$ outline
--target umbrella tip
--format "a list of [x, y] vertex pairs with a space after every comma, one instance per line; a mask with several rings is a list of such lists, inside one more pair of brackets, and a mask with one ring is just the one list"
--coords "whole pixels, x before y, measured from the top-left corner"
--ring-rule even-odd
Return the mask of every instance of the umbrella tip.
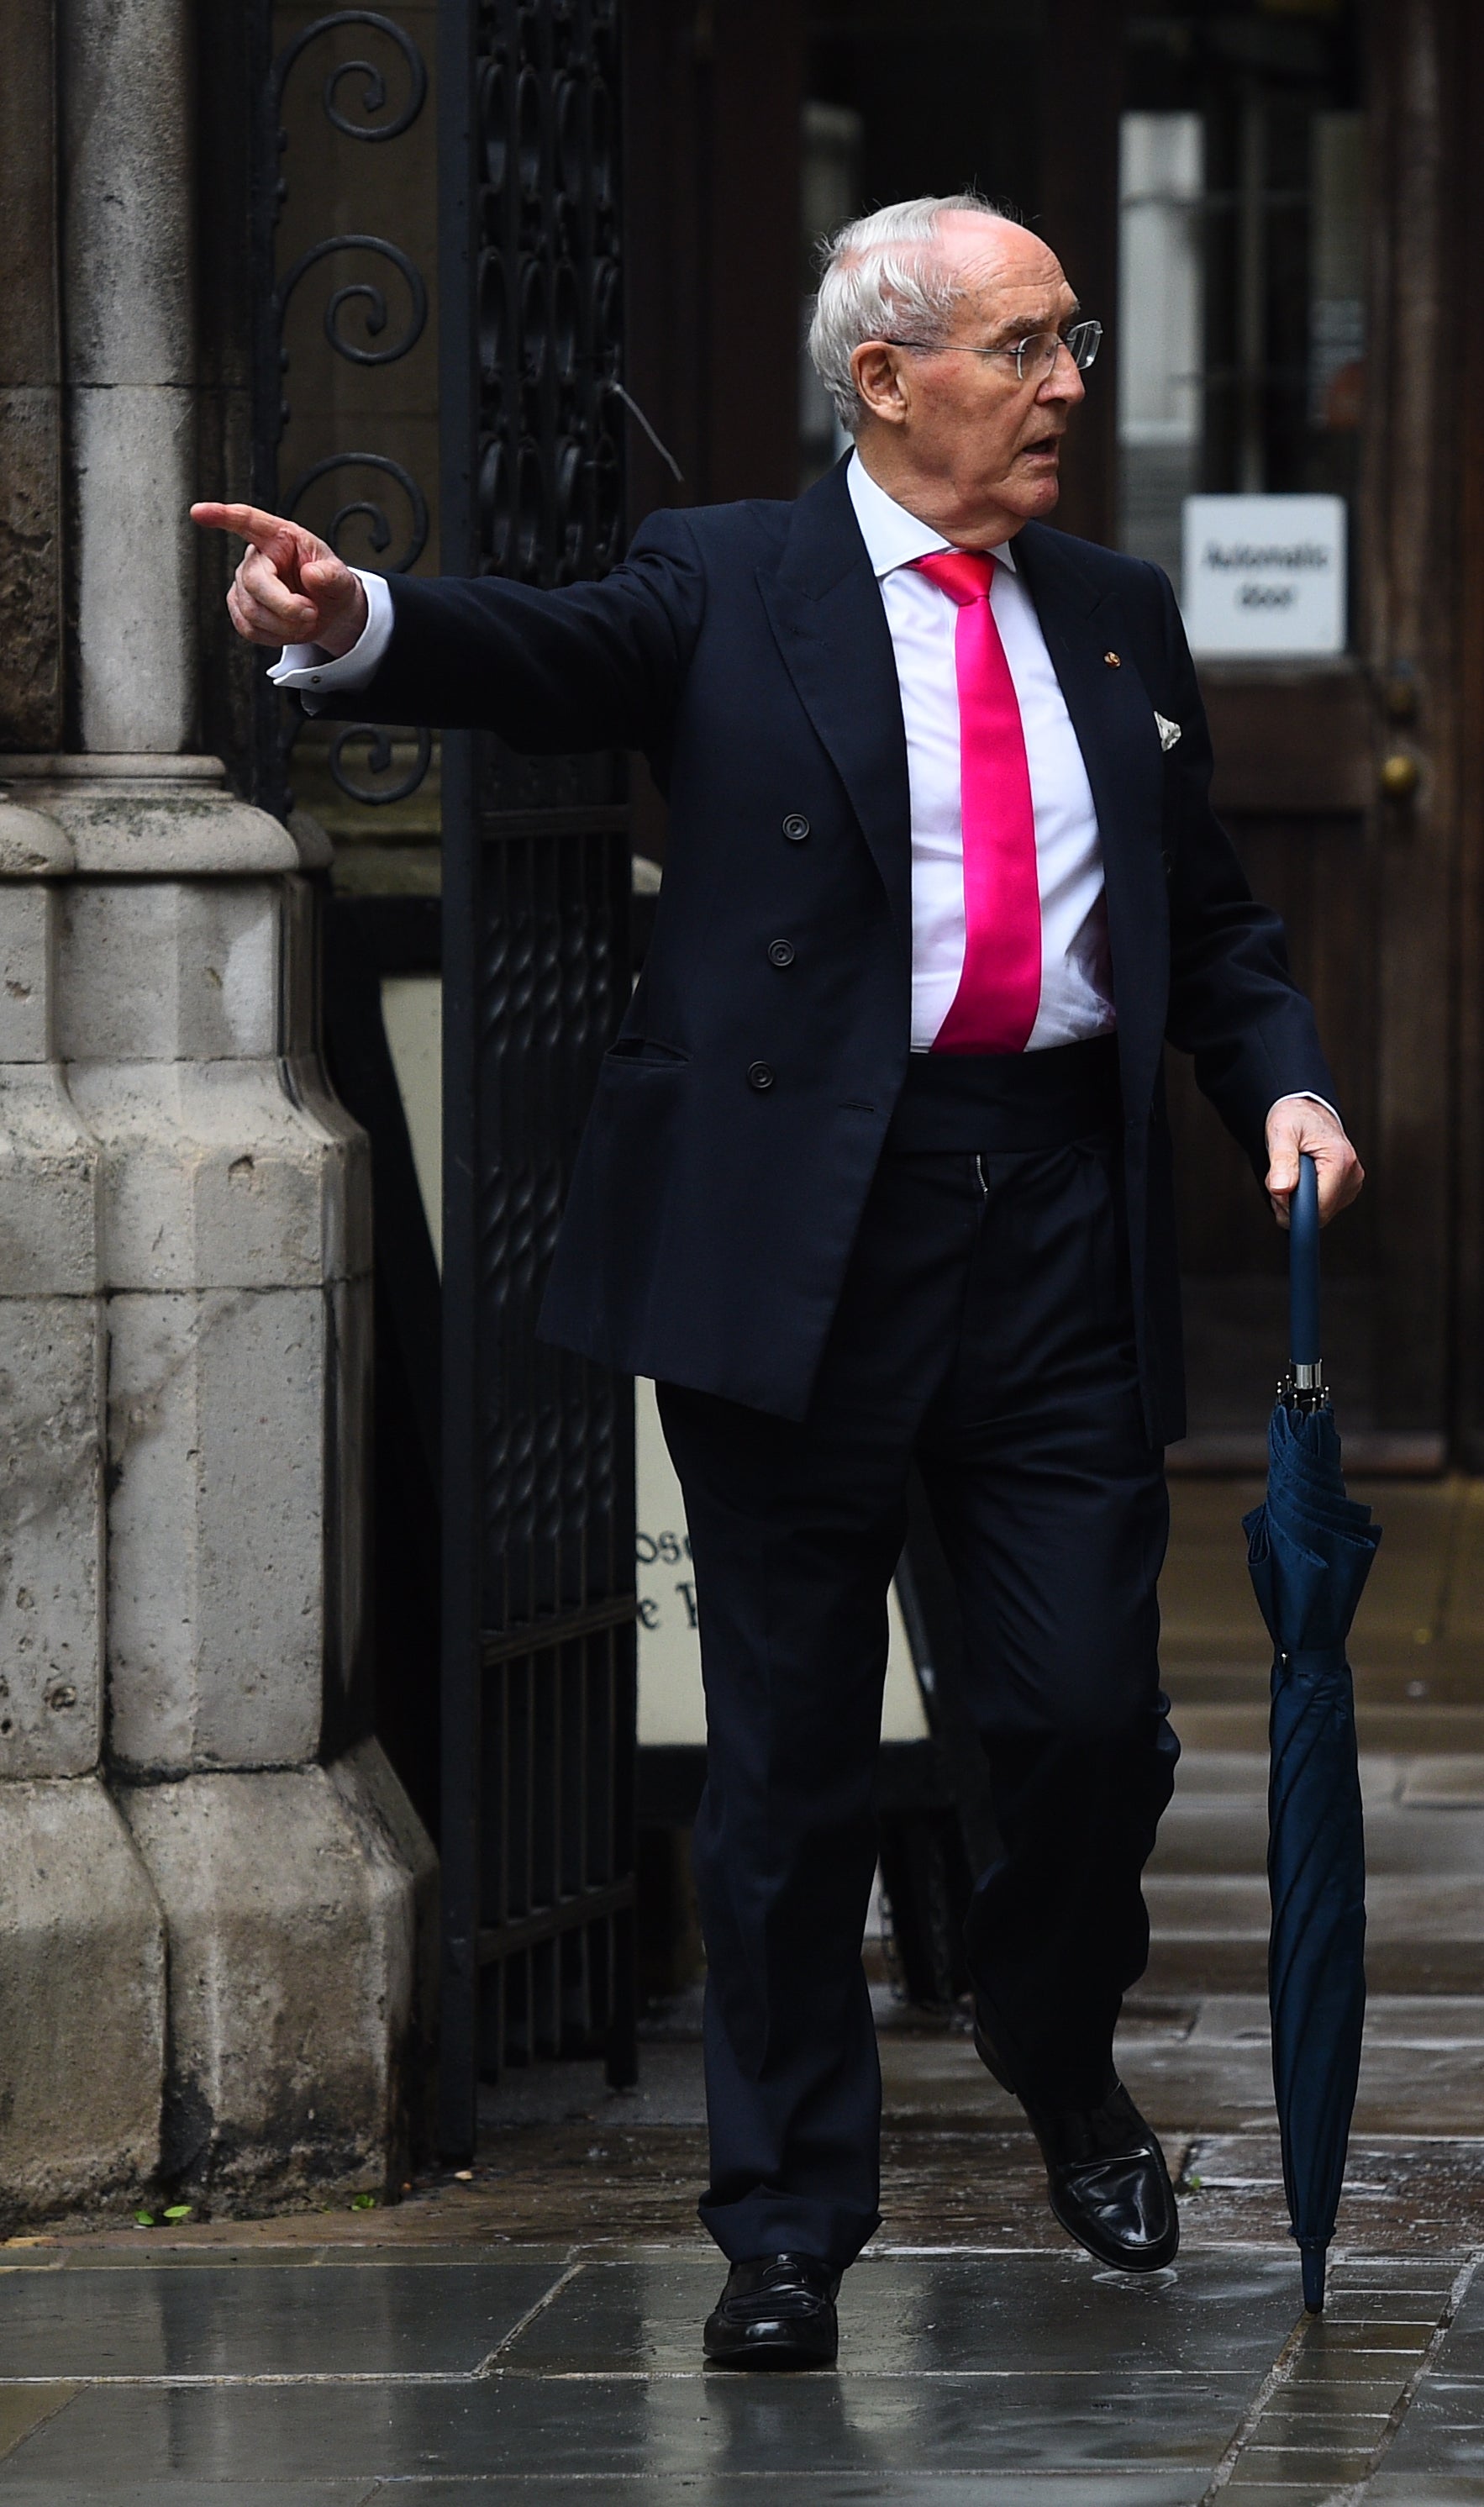
[[1323, 2310], [1325, 2292], [1325, 2250], [1323, 2246], [1305, 2243], [1301, 2248], [1302, 2276], [1304, 2305], [1308, 2312], [1318, 2314]]

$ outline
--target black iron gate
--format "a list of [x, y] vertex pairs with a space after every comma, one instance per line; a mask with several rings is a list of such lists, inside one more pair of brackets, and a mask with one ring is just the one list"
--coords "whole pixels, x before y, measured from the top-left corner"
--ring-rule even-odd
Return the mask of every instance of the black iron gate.
[[[397, 805], [431, 809], [441, 771], [444, 969], [441, 1799], [444, 1877], [441, 2147], [463, 2158], [474, 2150], [479, 2078], [537, 2055], [603, 2052], [616, 2084], [633, 2079], [634, 1560], [631, 1387], [561, 1354], [538, 1346], [533, 1323], [599, 1057], [628, 998], [630, 849], [623, 761], [607, 756], [523, 760], [492, 739], [341, 729], [328, 739], [259, 685], [253, 774], [257, 797], [285, 810], [299, 787], [325, 794], [341, 827]], [[601, 572], [619, 552], [623, 517], [616, 0], [439, 0], [437, 64], [428, 64], [400, 12], [337, 8], [308, 20], [293, 7], [253, 0], [259, 95], [255, 204], [254, 498], [301, 518], [355, 562], [396, 570], [417, 563], [436, 527], [441, 571], [555, 585]], [[436, 110], [437, 287], [410, 236], [431, 180]], [[426, 1298], [430, 1266], [383, 1283], [379, 1314]], [[427, 178], [377, 176], [397, 163], [387, 143], [426, 149]], [[435, 406], [439, 490], [417, 475]], [[382, 1229], [377, 1261], [394, 1259], [394, 1231]]]
[[[444, 741], [444, 1974], [441, 2143], [451, 2155], [473, 2150], [478, 2077], [536, 2054], [604, 2049], [615, 2084], [633, 2079], [633, 1783], [635, 1630], [632, 1394], [628, 1385], [534, 1341], [536, 1312], [586, 1106], [629, 994], [630, 847], [622, 762], [607, 756], [522, 760], [490, 738], [461, 736]], [[442, 563], [446, 572], [497, 572], [551, 587], [601, 571], [617, 556], [622, 520], [615, 11], [611, 0], [442, 0], [440, 56]]]

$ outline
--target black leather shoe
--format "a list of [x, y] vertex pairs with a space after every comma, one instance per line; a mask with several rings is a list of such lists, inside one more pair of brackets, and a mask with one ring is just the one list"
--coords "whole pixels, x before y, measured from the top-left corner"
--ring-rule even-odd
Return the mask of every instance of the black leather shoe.
[[734, 2263], [718, 2304], [705, 2325], [704, 2349], [708, 2362], [733, 2368], [781, 2370], [834, 2365], [839, 2348], [835, 2302], [841, 2275], [816, 2257], [781, 2254]]
[[1046, 2162], [1050, 2206], [1061, 2225], [1101, 2262], [1130, 2272], [1156, 2271], [1173, 2261], [1180, 2241], [1177, 2207], [1160, 2144], [1114, 2074], [1108, 2093], [1092, 2108], [1061, 2107], [1017, 2091], [994, 2044], [982, 2009], [976, 2010], [975, 2045], [982, 2060], [1001, 2086], [1020, 2097]]

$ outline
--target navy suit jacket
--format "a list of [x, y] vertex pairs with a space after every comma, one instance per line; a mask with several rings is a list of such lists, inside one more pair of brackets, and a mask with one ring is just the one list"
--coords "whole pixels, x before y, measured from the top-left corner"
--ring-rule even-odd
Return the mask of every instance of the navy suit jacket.
[[[491, 729], [521, 751], [641, 748], [671, 804], [669, 849], [650, 951], [619, 1037], [603, 1061], [545, 1298], [542, 1334], [616, 1369], [658, 1377], [793, 1418], [803, 1416], [909, 1053], [911, 950], [909, 784], [902, 714], [889, 632], [841, 465], [799, 499], [656, 513], [605, 579], [547, 593], [495, 578], [392, 581], [394, 632], [371, 688], [334, 707], [360, 718]], [[1153, 566], [1030, 523], [1014, 542], [1087, 766], [1102, 837], [1122, 1088], [1129, 1246], [1146, 1421], [1157, 1442], [1183, 1434], [1183, 1385], [1171, 1148], [1161, 1080], [1164, 1039], [1193, 1054], [1198, 1081], [1260, 1170], [1267, 1109], [1289, 1091], [1335, 1095], [1308, 1003], [1289, 978], [1280, 921], [1256, 903], [1208, 799], [1212, 753], [1198, 685], [1169, 581]], [[1155, 710], [1181, 727], [1178, 744], [1163, 752]]]

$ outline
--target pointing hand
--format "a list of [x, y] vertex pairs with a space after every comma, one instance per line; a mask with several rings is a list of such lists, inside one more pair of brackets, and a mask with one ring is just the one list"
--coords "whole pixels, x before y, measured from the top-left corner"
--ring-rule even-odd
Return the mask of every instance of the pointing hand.
[[323, 541], [295, 523], [239, 503], [199, 502], [191, 506], [191, 519], [203, 528], [217, 528], [242, 536], [249, 544], [226, 600], [236, 633], [251, 643], [272, 647], [314, 643], [336, 658], [349, 651], [363, 633], [369, 612], [365, 591], [359, 579]]

